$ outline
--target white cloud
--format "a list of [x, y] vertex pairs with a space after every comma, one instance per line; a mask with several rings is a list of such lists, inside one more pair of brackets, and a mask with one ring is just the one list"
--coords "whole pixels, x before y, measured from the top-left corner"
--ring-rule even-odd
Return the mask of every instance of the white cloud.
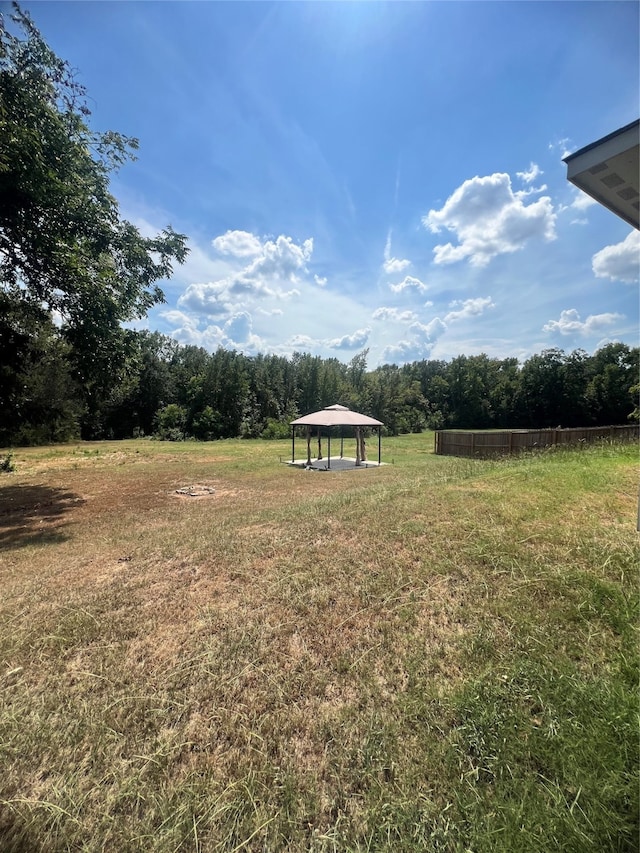
[[346, 335], [340, 338], [326, 341], [326, 346], [332, 349], [355, 349], [362, 348], [368, 341], [371, 330], [370, 328], [367, 328], [358, 330], [351, 335]]
[[[388, 233], [384, 251], [384, 256], [383, 267], [386, 273], [389, 274], [400, 272], [412, 263], [406, 259], [399, 259], [391, 256], [391, 246], [392, 230], [390, 229]], [[396, 194], [398, 190], [398, 176], [396, 182]]]
[[415, 321], [417, 319], [417, 315], [413, 312], [408, 310], [402, 311], [396, 308], [383, 306], [375, 310], [372, 315], [372, 319], [385, 320], [390, 320], [407, 323]]
[[[449, 328], [449, 324], [466, 317], [479, 316], [488, 308], [495, 307], [490, 297], [478, 297], [470, 299], [451, 303], [451, 307], [456, 309], [448, 313], [443, 319], [436, 317], [426, 324], [416, 321], [411, 322], [408, 328], [409, 337], [385, 348], [382, 354], [382, 361], [400, 364], [429, 358], [434, 347], [439, 340]], [[375, 319], [407, 319], [411, 312], [403, 312], [404, 316], [394, 309], [382, 307], [376, 310], [373, 315]]]
[[437, 340], [446, 330], [446, 326], [439, 318], [435, 318], [427, 324], [413, 322], [409, 328], [409, 332], [413, 335], [412, 339], [400, 341], [396, 344], [385, 347], [382, 354], [382, 361], [400, 364], [428, 358]]
[[479, 267], [487, 265], [491, 259], [501, 254], [514, 252], [522, 249], [528, 240], [541, 237], [548, 241], [555, 238], [555, 215], [550, 197], [543, 197], [528, 205], [513, 191], [509, 175], [505, 173], [496, 173], [489, 176], [471, 178], [456, 189], [440, 210], [431, 210], [421, 221], [433, 233], [439, 233], [444, 228], [454, 233], [459, 241], [457, 246], [450, 243], [438, 245], [434, 248], [435, 264], [448, 264], [468, 258], [471, 265]]
[[213, 240], [214, 247], [219, 251], [245, 260], [245, 264], [222, 279], [207, 283], [195, 283], [188, 286], [178, 301], [178, 306], [199, 313], [215, 316], [222, 316], [229, 313], [240, 300], [270, 297], [285, 299], [301, 295], [297, 288], [282, 290], [282, 284], [298, 284], [301, 276], [307, 273], [306, 263], [311, 259], [313, 248], [313, 239], [308, 239], [299, 245], [290, 237], [281, 234], [274, 240], [261, 241], [255, 235], [241, 231], [229, 231]]
[[303, 349], [310, 350], [317, 346], [319, 342], [306, 335], [294, 335], [288, 340], [286, 345], [298, 349]]
[[538, 187], [531, 187], [525, 190], [521, 190], [514, 192], [514, 197], [519, 200], [521, 200], [535, 194], [538, 194], [547, 190], [548, 188], [546, 184], [543, 184]]
[[327, 283], [327, 277], [321, 277], [317, 275], [314, 275], [314, 280], [316, 284], [320, 287], [324, 287]]
[[556, 212], [560, 214], [567, 211], [579, 214], [577, 218], [572, 219], [570, 224], [582, 225], [587, 224], [588, 220], [582, 215], [588, 209], [598, 203], [590, 196], [574, 187], [573, 197], [569, 204], [562, 204], [557, 206]]
[[177, 325], [170, 333], [171, 337], [183, 344], [200, 346], [212, 351], [220, 347], [231, 349], [240, 350], [248, 354], [253, 354], [263, 350], [265, 345], [261, 338], [253, 334], [251, 315], [245, 311], [233, 313], [222, 326], [211, 324], [200, 330], [197, 320], [179, 311], [165, 311], [162, 315], [166, 320]]
[[563, 159], [572, 153], [572, 142], [570, 138], [565, 137], [549, 143], [548, 147], [549, 151], [556, 152], [560, 151], [560, 159]]
[[259, 255], [262, 250], [262, 245], [260, 239], [252, 233], [240, 230], [228, 230], [225, 234], [217, 237], [212, 241], [212, 245], [219, 253], [236, 257], [253, 257]]
[[381, 359], [382, 363], [401, 364], [428, 359], [434, 344], [416, 340], [410, 341], [400, 341], [396, 344], [386, 346], [383, 351]]
[[280, 235], [275, 241], [269, 240], [262, 245], [261, 255], [253, 261], [245, 271], [246, 275], [252, 277], [272, 276], [287, 281], [297, 281], [296, 274], [306, 269], [306, 263], [310, 260], [313, 250], [313, 238], [307, 239], [301, 244], [296, 244], [291, 237]]
[[570, 204], [570, 208], [579, 211], [583, 211], [597, 204], [596, 200], [586, 193], [576, 190], [576, 195], [574, 199]]
[[637, 283], [640, 265], [640, 232], [633, 229], [621, 243], [607, 246], [592, 256], [592, 268], [596, 277], [629, 283]]
[[495, 306], [490, 297], [478, 297], [460, 301], [458, 300], [451, 303], [450, 307], [456, 309], [449, 312], [444, 318], [444, 322], [448, 323], [468, 317], [481, 315], [486, 308], [491, 308]]
[[325, 340], [313, 338], [307, 335], [299, 334], [294, 335], [286, 341], [285, 347], [291, 349], [310, 351], [325, 348], [336, 350], [346, 350], [362, 348], [367, 342], [372, 329], [364, 328], [357, 331], [350, 335], [345, 335], [339, 338]]
[[427, 324], [423, 324], [418, 322], [413, 323], [409, 328], [412, 333], [426, 341], [436, 341], [446, 330], [446, 325], [441, 319], [436, 317]]
[[601, 332], [605, 328], [612, 325], [618, 320], [623, 319], [623, 315], [615, 313], [606, 313], [588, 316], [585, 321], [581, 321], [579, 313], [576, 309], [568, 309], [561, 311], [559, 320], [551, 320], [543, 326], [543, 330], [549, 332], [558, 332], [563, 335], [581, 334], [586, 336]]
[[226, 314], [233, 308], [229, 300], [229, 294], [225, 279], [218, 282], [208, 284], [196, 283], [189, 285], [177, 301], [179, 306], [199, 314], [204, 314], [212, 316], [221, 316]]
[[160, 312], [160, 316], [167, 320], [171, 325], [188, 326], [192, 326], [196, 329], [198, 324], [197, 320], [188, 315], [183, 312], [176, 310], [166, 310]]
[[394, 257], [384, 261], [383, 266], [386, 273], [389, 274], [400, 272], [410, 265], [412, 263], [406, 259], [399, 259]]
[[[188, 345], [203, 346], [203, 333], [199, 328], [199, 323], [198, 319], [177, 310], [160, 311], [160, 316], [170, 324], [172, 328], [169, 333], [171, 337], [183, 344]], [[218, 327], [213, 327], [218, 331]]]
[[269, 310], [259, 307], [256, 312], [265, 316], [274, 317], [279, 316], [284, 316], [282, 309], [276, 308]]
[[526, 183], [531, 183], [539, 176], [543, 174], [543, 173], [539, 166], [531, 161], [530, 166], [528, 171], [518, 172], [516, 173], [519, 178]]
[[413, 288], [420, 292], [425, 292], [429, 287], [416, 277], [410, 276], [406, 276], [399, 284], [391, 284], [390, 287], [391, 291], [395, 293], [399, 293], [405, 290]]
[[239, 344], [249, 342], [252, 336], [252, 318], [248, 312], [244, 311], [234, 314], [224, 323], [224, 334], [230, 340]]

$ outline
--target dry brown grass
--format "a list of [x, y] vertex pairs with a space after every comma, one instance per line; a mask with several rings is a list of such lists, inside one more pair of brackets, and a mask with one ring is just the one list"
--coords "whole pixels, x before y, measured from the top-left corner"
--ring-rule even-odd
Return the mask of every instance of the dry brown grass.
[[[559, 654], [586, 672], [608, 667], [626, 643], [625, 634], [599, 612], [584, 620], [580, 608], [594, 608], [584, 577], [607, 584], [633, 559], [634, 473], [628, 459], [595, 467], [579, 496], [574, 482], [563, 494], [559, 472], [539, 476], [533, 461], [526, 472], [527, 492], [518, 492], [518, 464], [477, 466], [424, 457], [417, 468], [402, 463], [366, 473], [312, 474], [281, 466], [270, 444], [187, 445], [183, 450], [141, 442], [37, 451], [16, 454], [18, 470], [0, 483], [0, 600], [3, 745], [0, 827], [7, 849], [86, 850], [284, 850], [363, 849], [388, 818], [389, 846], [370, 849], [426, 849], [419, 840], [445, 832], [439, 815], [453, 800], [458, 773], [446, 758], [456, 720], [451, 698], [486, 667], [506, 672], [516, 654], [531, 654], [553, 634]], [[194, 498], [176, 495], [176, 489], [196, 483], [213, 486], [213, 495]], [[403, 820], [411, 813], [416, 844]]]

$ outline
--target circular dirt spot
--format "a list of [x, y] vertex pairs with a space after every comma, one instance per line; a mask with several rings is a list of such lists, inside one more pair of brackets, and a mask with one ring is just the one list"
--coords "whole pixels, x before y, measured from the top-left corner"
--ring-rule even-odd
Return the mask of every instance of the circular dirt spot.
[[196, 484], [182, 487], [175, 490], [175, 492], [178, 496], [187, 497], [208, 497], [215, 494], [215, 488], [207, 485]]

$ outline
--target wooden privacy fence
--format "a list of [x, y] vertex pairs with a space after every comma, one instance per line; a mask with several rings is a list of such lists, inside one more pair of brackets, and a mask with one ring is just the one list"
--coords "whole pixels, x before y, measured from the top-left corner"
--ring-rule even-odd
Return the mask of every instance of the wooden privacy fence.
[[499, 455], [506, 455], [527, 450], [590, 443], [605, 440], [626, 441], [637, 440], [640, 434], [640, 424], [630, 425], [578, 428], [504, 430], [486, 431], [440, 430], [435, 432], [435, 454], [484, 458]]

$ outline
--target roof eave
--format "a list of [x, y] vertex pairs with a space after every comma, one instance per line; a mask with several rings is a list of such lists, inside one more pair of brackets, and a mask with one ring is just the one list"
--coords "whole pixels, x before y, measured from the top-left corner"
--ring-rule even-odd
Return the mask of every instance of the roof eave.
[[639, 179], [640, 157], [640, 120], [635, 121], [563, 158], [567, 166], [567, 179], [575, 186], [621, 218], [634, 228], [640, 229], [640, 196]]

